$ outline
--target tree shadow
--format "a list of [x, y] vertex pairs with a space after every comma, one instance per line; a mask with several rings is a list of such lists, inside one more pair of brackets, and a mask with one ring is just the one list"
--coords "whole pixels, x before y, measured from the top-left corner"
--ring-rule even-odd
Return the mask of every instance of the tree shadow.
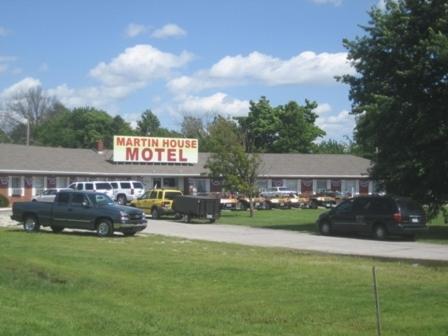
[[418, 235], [417, 237], [421, 239], [438, 240], [444, 240], [448, 241], [448, 225], [430, 225], [429, 227], [428, 225], [428, 230], [419, 234]]

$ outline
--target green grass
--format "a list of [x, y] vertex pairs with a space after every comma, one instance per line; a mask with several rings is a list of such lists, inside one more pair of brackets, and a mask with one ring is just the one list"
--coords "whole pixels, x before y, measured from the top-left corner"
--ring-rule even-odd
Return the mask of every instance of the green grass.
[[120, 237], [100, 239], [93, 234], [55, 234], [49, 233], [27, 234], [20, 230], [0, 229], [0, 335], [7, 335], [255, 335], [375, 335], [375, 318], [370, 267], [376, 265], [381, 304], [384, 335], [446, 335], [448, 330], [448, 266], [387, 262], [370, 259], [312, 254], [279, 249], [269, 249], [175, 239], [157, 236], [126, 238]]
[[[322, 209], [275, 209], [273, 210], [266, 210], [256, 211], [254, 217], [251, 218], [248, 211], [222, 211], [221, 216], [217, 223], [224, 224], [241, 225], [246, 226], [297, 231], [314, 233], [318, 232], [315, 223], [319, 215], [328, 210]], [[441, 214], [436, 218], [428, 223], [428, 231], [417, 235], [417, 241], [432, 243], [448, 244], [448, 224], [444, 224], [443, 217]]]

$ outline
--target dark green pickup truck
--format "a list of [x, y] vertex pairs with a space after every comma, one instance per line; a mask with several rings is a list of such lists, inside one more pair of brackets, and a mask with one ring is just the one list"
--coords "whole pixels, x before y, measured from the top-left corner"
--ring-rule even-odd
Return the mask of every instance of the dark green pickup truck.
[[102, 193], [77, 191], [60, 191], [56, 196], [53, 203], [43, 202], [17, 202], [13, 204], [11, 220], [12, 219], [23, 223], [25, 231], [30, 232], [34, 232], [39, 230], [41, 226], [50, 226], [54, 232], [60, 232], [65, 228], [96, 230], [98, 235], [102, 237], [113, 235], [113, 231], [119, 231], [126, 235], [132, 235], [146, 228], [147, 221], [144, 214], [141, 210], [130, 207], [117, 205], [106, 195]]

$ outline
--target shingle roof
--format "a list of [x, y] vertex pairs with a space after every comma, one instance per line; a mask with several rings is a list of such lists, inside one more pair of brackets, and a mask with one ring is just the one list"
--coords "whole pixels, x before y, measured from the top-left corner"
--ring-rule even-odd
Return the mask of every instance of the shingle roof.
[[[207, 170], [203, 168], [210, 153], [199, 153], [198, 163], [193, 165], [147, 164], [138, 164], [116, 163], [112, 162], [112, 151], [106, 150], [100, 154], [95, 151], [86, 149], [78, 149], [29, 146], [9, 144], [0, 144], [0, 174], [37, 174], [66, 175], [117, 176], [121, 175], [134, 176], [142, 175], [151, 176], [163, 175], [190, 176], [199, 176], [207, 174]], [[259, 176], [274, 177], [353, 177], [367, 177], [371, 161], [351, 155], [295, 154], [261, 154], [262, 164]]]

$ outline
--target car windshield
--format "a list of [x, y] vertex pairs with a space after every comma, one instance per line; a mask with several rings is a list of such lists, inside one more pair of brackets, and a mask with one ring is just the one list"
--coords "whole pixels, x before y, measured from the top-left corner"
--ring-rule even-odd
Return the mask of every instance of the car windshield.
[[106, 195], [105, 194], [95, 193], [90, 193], [92, 194], [88, 194], [88, 196], [91, 202], [95, 205], [112, 205], [114, 204], [113, 200]]

